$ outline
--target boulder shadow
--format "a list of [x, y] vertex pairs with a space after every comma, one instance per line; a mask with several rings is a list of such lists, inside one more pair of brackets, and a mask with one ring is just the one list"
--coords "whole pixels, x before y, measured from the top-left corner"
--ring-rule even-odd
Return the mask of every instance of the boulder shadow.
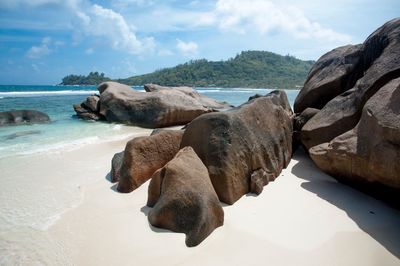
[[391, 253], [398, 258], [400, 258], [400, 211], [390, 207], [385, 203], [344, 184], [340, 183], [335, 179], [319, 170], [309, 157], [303, 151], [298, 151], [293, 158], [298, 161], [292, 169], [292, 173], [298, 177], [308, 181], [301, 184], [301, 187], [313, 193], [344, 211], [359, 227], [362, 230], [368, 234], [383, 246]]
[[108, 172], [105, 177], [105, 179], [111, 183], [112, 183], [111, 172]]
[[[148, 224], [150, 228], [153, 232], [162, 233], [173, 233], [173, 231], [161, 228], [156, 227], [150, 224], [149, 220], [148, 223]], [[153, 208], [151, 208], [146, 205], [140, 209], [140, 210], [147, 218], [150, 211]]]
[[118, 183], [116, 183], [109, 188], [115, 192], [120, 193], [122, 193], [117, 190], [118, 184]]

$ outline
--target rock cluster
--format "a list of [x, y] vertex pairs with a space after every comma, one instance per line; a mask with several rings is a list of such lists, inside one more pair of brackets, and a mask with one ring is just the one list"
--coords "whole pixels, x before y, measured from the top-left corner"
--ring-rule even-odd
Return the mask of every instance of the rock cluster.
[[36, 123], [46, 123], [50, 122], [50, 117], [45, 113], [39, 111], [33, 110], [14, 110], [10, 111], [0, 112], [0, 126], [15, 125], [27, 124]]
[[152, 84], [145, 85], [146, 92], [136, 91], [130, 87], [116, 82], [105, 82], [97, 86], [101, 96], [90, 96], [84, 103], [73, 105], [78, 117], [88, 120], [100, 120], [104, 119], [110, 122], [115, 122], [149, 128], [154, 128], [185, 124], [202, 114], [224, 109], [229, 108], [229, 105], [220, 103], [214, 100], [199, 94], [193, 88], [187, 87], [164, 87]]
[[309, 151], [311, 157], [319, 168], [340, 180], [358, 187], [370, 187], [372, 191], [381, 188], [388, 189], [400, 195], [400, 170], [397, 163], [400, 159], [400, 96], [399, 84], [400, 72], [400, 19], [395, 19], [388, 22], [371, 34], [363, 44], [338, 48], [328, 53], [320, 58], [310, 72], [304, 87], [296, 99], [294, 108], [297, 113], [305, 112], [306, 108], [317, 108], [321, 110], [314, 112], [312, 117], [301, 129], [300, 137], [303, 144]]
[[[285, 91], [275, 91], [265, 96], [259, 96], [236, 108], [224, 111], [204, 114], [191, 121], [184, 130], [155, 129], [150, 136], [136, 138], [128, 142], [123, 153], [117, 153], [113, 158], [111, 175], [114, 180], [119, 179], [117, 189], [122, 192], [130, 192], [151, 178], [148, 193], [148, 206], [152, 207], [148, 216], [149, 222], [154, 226], [185, 233], [187, 246], [195, 246], [205, 239], [214, 229], [222, 225], [224, 220], [224, 213], [219, 201], [232, 204], [246, 193], [261, 193], [265, 185], [274, 180], [289, 163], [292, 152], [292, 121], [293, 115]], [[161, 94], [170, 89], [152, 85], [145, 86], [148, 91]], [[191, 90], [180, 87], [178, 91], [191, 95]], [[194, 97], [200, 97], [194, 93]]]

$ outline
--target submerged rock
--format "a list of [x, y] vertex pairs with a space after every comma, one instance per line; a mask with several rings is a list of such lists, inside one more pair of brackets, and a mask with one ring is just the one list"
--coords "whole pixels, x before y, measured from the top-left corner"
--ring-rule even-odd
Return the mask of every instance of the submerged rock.
[[14, 110], [10, 111], [0, 112], [0, 126], [13, 125], [29, 124], [34, 123], [46, 123], [50, 122], [50, 117], [45, 113], [39, 111], [33, 110]]
[[181, 147], [191, 146], [207, 167], [211, 180], [220, 200], [231, 205], [245, 194], [251, 192], [260, 193], [263, 186], [277, 177], [283, 168], [287, 166], [290, 160], [292, 152], [292, 113], [285, 91], [275, 91], [265, 96], [254, 99], [236, 108], [227, 111], [202, 115], [191, 122], [187, 127], [182, 139]]
[[151, 136], [138, 137], [131, 140], [127, 143], [123, 156], [122, 164], [120, 169], [119, 182], [117, 188], [118, 191], [126, 193], [132, 191], [148, 180], [155, 171], [162, 167], [175, 156], [178, 151], [183, 133], [181, 130], [167, 130]]
[[39, 134], [42, 132], [39, 130], [28, 130], [30, 131], [26, 131], [18, 132], [4, 136], [4, 139], [8, 140], [12, 140], [17, 138], [26, 136]]
[[186, 245], [190, 247], [198, 245], [216, 228], [223, 225], [224, 217], [224, 213], [211, 182], [206, 168], [191, 147], [185, 147], [177, 153], [175, 157], [163, 167], [155, 172], [151, 180], [148, 191], [148, 206], [153, 207], [148, 214], [148, 221], [154, 226], [171, 230], [177, 232], [181, 232], [186, 234]]

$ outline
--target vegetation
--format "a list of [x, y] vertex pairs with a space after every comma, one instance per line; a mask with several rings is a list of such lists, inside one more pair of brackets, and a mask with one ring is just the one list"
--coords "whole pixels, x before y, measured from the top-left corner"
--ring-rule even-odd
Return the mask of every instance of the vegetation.
[[[130, 85], [143, 85], [147, 83], [154, 83], [167, 86], [175, 86], [182, 85], [202, 87], [248, 87], [261, 88], [259, 87], [273, 88], [292, 89], [303, 85], [307, 74], [314, 62], [301, 60], [289, 55], [283, 56], [274, 53], [263, 51], [244, 51], [235, 57], [225, 61], [209, 61], [205, 59], [197, 60], [193, 60], [175, 67], [158, 70], [152, 73], [117, 80], [118, 82]], [[88, 77], [77, 76], [71, 75], [64, 78], [62, 84], [68, 85], [73, 84], [83, 85], [90, 84], [96, 84], [109, 79], [95, 72], [90, 73]], [[92, 76], [96, 76], [95, 82], [89, 82], [88, 78]]]
[[119, 82], [131, 85], [142, 85], [148, 83], [154, 83], [167, 86], [182, 85], [205, 87], [213, 86], [222, 87], [262, 87], [291, 89], [297, 86], [302, 86], [309, 71], [314, 62], [312, 61], [303, 61], [289, 55], [283, 56], [274, 53], [263, 51], [245, 51], [233, 58], [226, 61], [208, 61], [204, 59], [192, 61], [172, 68], [161, 69], [152, 73], [118, 80]]
[[109, 78], [104, 76], [104, 73], [99, 74], [98, 72], [90, 72], [87, 76], [79, 75], [69, 75], [63, 78], [61, 83], [59, 84], [62, 85], [97, 85], [105, 81], [107, 81], [112, 80]]

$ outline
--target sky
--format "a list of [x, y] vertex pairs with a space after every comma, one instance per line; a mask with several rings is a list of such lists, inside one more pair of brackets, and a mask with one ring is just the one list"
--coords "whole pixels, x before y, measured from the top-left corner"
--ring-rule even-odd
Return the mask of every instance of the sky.
[[340, 0], [331, 1], [301, 0], [199, 0], [195, 1], [157, 0], [0, 0], [0, 84], [6, 85], [15, 84], [58, 84], [65, 75], [72, 74], [86, 75], [92, 71], [104, 72], [106, 76], [113, 78], [124, 78], [151, 72], [162, 68], [169, 67], [195, 59], [226, 60], [245, 50], [265, 50], [285, 55], [289, 54], [304, 60], [316, 60], [325, 53], [339, 46], [361, 43], [377, 28], [387, 21], [400, 16], [400, 0], [354, 0], [350, 1]]

